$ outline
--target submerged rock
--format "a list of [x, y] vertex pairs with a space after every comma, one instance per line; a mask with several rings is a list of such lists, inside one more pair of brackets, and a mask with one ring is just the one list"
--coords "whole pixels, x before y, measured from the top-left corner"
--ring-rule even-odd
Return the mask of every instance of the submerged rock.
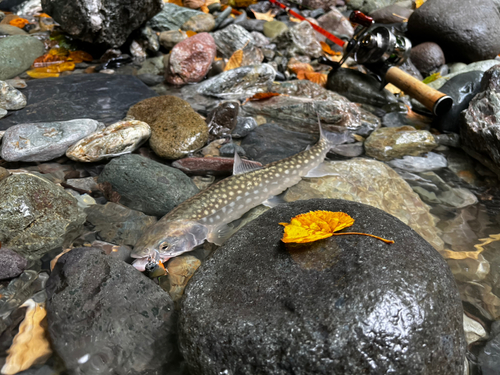
[[163, 7], [159, 13], [149, 20], [148, 25], [152, 28], [157, 31], [179, 30], [181, 26], [191, 18], [195, 16], [204, 14], [205, 13], [176, 5], [172, 3], [164, 3]]
[[223, 57], [230, 58], [233, 53], [237, 50], [242, 49], [247, 46], [251, 48], [254, 44], [254, 39], [252, 35], [242, 27], [238, 25], [233, 24], [221, 30], [217, 31], [213, 33], [213, 37], [217, 46], [217, 50], [221, 53]]
[[47, 315], [48, 329], [53, 347], [71, 373], [108, 373], [137, 375], [142, 374], [162, 374], [166, 372], [174, 351], [173, 338], [175, 327], [173, 301], [160, 287], [123, 261], [106, 255], [100, 250], [93, 248], [77, 248], [63, 255], [58, 261], [47, 283]]
[[436, 170], [447, 167], [447, 162], [446, 158], [442, 155], [431, 152], [429, 152], [422, 156], [409, 156], [407, 155], [400, 159], [393, 159], [386, 163], [393, 167], [403, 169], [412, 172], [420, 172]]
[[146, 122], [151, 128], [151, 136], [149, 143], [154, 152], [161, 157], [169, 159], [178, 159], [204, 146], [208, 138], [208, 128], [205, 122], [191, 107], [187, 102], [177, 97], [165, 95], [159, 97], [147, 99], [140, 102], [130, 108], [127, 115], [138, 120]]
[[63, 0], [42, 0], [43, 11], [51, 16], [54, 20], [60, 24], [63, 29], [71, 35], [86, 42], [95, 43], [103, 43], [114, 47], [118, 47], [124, 44], [130, 34], [155, 15], [162, 9], [162, 0], [138, 0], [133, 2], [133, 6], [125, 2], [116, 0], [106, 0], [98, 2], [94, 2], [90, 0], [74, 0], [69, 3]]
[[435, 225], [435, 218], [429, 213], [429, 208], [412, 189], [393, 169], [381, 162], [368, 159], [357, 158], [346, 161], [323, 162], [322, 168], [328, 175], [318, 178], [304, 179], [286, 191], [284, 198], [287, 202], [317, 198], [344, 199], [370, 205], [380, 209], [396, 217], [417, 232], [437, 250], [441, 250], [445, 247], [439, 235], [439, 230]]
[[83, 138], [103, 128], [103, 125], [97, 121], [89, 119], [78, 119], [69, 121], [46, 123], [26, 124], [16, 125], [9, 128], [6, 132], [2, 140], [2, 144], [1, 157], [7, 161], [23, 161], [27, 162], [32, 161], [47, 161], [58, 157], [64, 155], [69, 146]]
[[[217, 176], [222, 175], [226, 176], [232, 174], [234, 162], [234, 157], [205, 157], [201, 158], [193, 157], [191, 158], [183, 158], [172, 163], [172, 166], [190, 175], [199, 175], [204, 176], [208, 175]], [[252, 163], [257, 167], [263, 166], [259, 162], [246, 161]]]
[[31, 36], [19, 35], [15, 35], [0, 39], [0, 80], [4, 80], [12, 78], [20, 74], [29, 68], [37, 57], [43, 55], [45, 51], [43, 43]]
[[80, 235], [86, 216], [83, 209], [79, 207], [76, 200], [61, 187], [54, 184], [42, 177], [30, 174], [15, 174], [0, 181], [0, 229], [0, 241], [3, 246], [9, 247], [29, 259], [39, 259], [46, 253], [56, 248], [68, 246], [74, 238]]
[[114, 157], [133, 152], [149, 139], [151, 133], [151, 129], [147, 123], [135, 120], [125, 120], [116, 123], [102, 130], [92, 134], [82, 139], [67, 149], [66, 156], [73, 160], [83, 162], [95, 162], [104, 159]]
[[402, 157], [406, 155], [416, 156], [422, 153], [430, 151], [438, 146], [434, 138], [430, 132], [423, 130], [417, 130], [409, 125], [396, 128], [381, 128], [371, 134], [366, 140], [364, 144], [367, 155], [380, 160], [389, 160]]
[[21, 110], [13, 112], [7, 117], [0, 120], [0, 130], [4, 130], [14, 125], [26, 123], [66, 121], [81, 118], [92, 119], [110, 124], [120, 121], [124, 118], [129, 107], [144, 99], [158, 95], [150, 89], [136, 77], [130, 75], [80, 74], [78, 75], [70, 75], [62, 77], [31, 80], [22, 93], [27, 97], [28, 105]]
[[119, 203], [131, 208], [152, 216], [163, 216], [185, 200], [196, 194], [198, 190], [192, 181], [185, 174], [178, 170], [138, 155], [130, 154], [113, 159], [106, 166], [98, 178], [99, 183], [109, 182], [114, 190], [120, 195]]
[[322, 47], [315, 35], [316, 33], [312, 27], [307, 21], [303, 21], [280, 35], [276, 39], [276, 43], [282, 48], [286, 48], [286, 56], [293, 57], [300, 55], [309, 56], [315, 58], [322, 56]]
[[258, 126], [256, 120], [252, 117], [242, 117], [238, 116], [237, 118], [237, 122], [235, 127], [231, 134], [233, 138], [243, 138], [245, 137], [253, 131]]
[[3, 246], [0, 250], [0, 281], [13, 278], [18, 276], [27, 268], [28, 262], [25, 258], [14, 251]]
[[232, 131], [235, 127], [237, 122], [237, 118], [240, 106], [238, 101], [229, 101], [222, 103], [208, 114], [206, 120], [209, 130], [209, 140], [213, 140], [219, 138], [225, 137], [229, 137]]
[[165, 75], [167, 82], [176, 85], [181, 85], [198, 82], [202, 80], [208, 72], [216, 54], [216, 46], [214, 40], [210, 34], [206, 33], [200, 33], [176, 44], [170, 53], [169, 62], [165, 71]]
[[[196, 272], [184, 292], [179, 323], [180, 348], [191, 372], [199, 374], [218, 374], [227, 369], [237, 369], [240, 374], [288, 374], [292, 368], [294, 372], [323, 374], [340, 373], [358, 374], [372, 371], [404, 373], [462, 374], [465, 355], [465, 345], [462, 322], [463, 310], [453, 277], [444, 259], [425, 241], [407, 226], [392, 216], [366, 205], [339, 200], [309, 200], [282, 205], [265, 213], [239, 231]], [[379, 235], [396, 241], [390, 245], [366, 236], [336, 236], [308, 244], [286, 246], [280, 241], [284, 230], [278, 223], [287, 222], [296, 215], [313, 210], [343, 211], [355, 218], [352, 231]]]
[[21, 109], [25, 107], [27, 103], [26, 98], [22, 93], [10, 85], [6, 82], [0, 80], [0, 108], [8, 110], [17, 110]]

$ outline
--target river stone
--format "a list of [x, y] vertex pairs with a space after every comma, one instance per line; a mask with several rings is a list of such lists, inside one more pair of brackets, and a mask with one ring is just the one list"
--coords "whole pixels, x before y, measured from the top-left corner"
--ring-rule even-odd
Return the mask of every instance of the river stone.
[[373, 77], [353, 69], [341, 68], [336, 71], [332, 70], [328, 75], [328, 78], [326, 88], [343, 96], [352, 101], [381, 107], [387, 104], [398, 102], [393, 94], [386, 89], [380, 90], [381, 84]]
[[74, 37], [90, 43], [103, 43], [115, 47], [119, 47], [124, 44], [130, 34], [155, 15], [162, 9], [163, 2], [159, 0], [136, 0], [132, 1], [110, 0], [104, 0], [97, 2], [89, 0], [76, 0], [69, 2], [62, 0], [41, 0], [43, 11], [51, 16], [68, 33]]
[[[493, 59], [489, 60], [486, 60], [472, 63], [461, 67], [456, 71], [441, 77], [427, 85], [433, 88], [439, 89], [448, 81], [455, 76], [469, 72], [477, 71], [484, 72], [491, 68], [493, 66], [500, 64], [500, 60]], [[458, 65], [461, 63], [457, 63], [453, 65]]]
[[175, 85], [183, 85], [189, 83], [195, 83], [201, 81], [209, 71], [216, 54], [216, 45], [212, 36], [207, 33], [200, 33], [178, 43], [173, 47], [168, 60], [168, 64], [165, 70], [165, 77], [168, 82]]
[[186, 31], [190, 30], [199, 33], [208, 32], [214, 29], [215, 25], [215, 21], [212, 15], [203, 13], [202, 14], [198, 14], [192, 17], [183, 24], [182, 24], [180, 29]]
[[414, 10], [399, 6], [398, 4], [392, 4], [376, 10], [368, 14], [373, 18], [376, 23], [388, 24], [399, 23], [404, 23], [410, 17]]
[[286, 47], [286, 57], [294, 57], [299, 55], [303, 55], [315, 58], [321, 57], [323, 53], [321, 45], [316, 38], [316, 33], [312, 27], [307, 21], [303, 21], [278, 36], [276, 39], [276, 44], [282, 48]]
[[165, 95], [159, 97], [147, 99], [140, 102], [130, 108], [127, 115], [149, 124], [151, 128], [151, 136], [149, 143], [154, 152], [160, 157], [170, 159], [178, 159], [204, 146], [208, 138], [208, 128], [205, 122], [191, 107], [187, 102], [177, 97]]
[[318, 136], [311, 134], [306, 134], [283, 129], [279, 125], [270, 123], [264, 124], [258, 127], [241, 141], [241, 146], [245, 151], [246, 155], [252, 160], [258, 161], [265, 165], [294, 155], [303, 150], [308, 146], [317, 142]]
[[[332, 6], [332, 9], [327, 13], [318, 18], [317, 20], [320, 26], [329, 32], [338, 35], [342, 35], [346, 36], [350, 39], [354, 34], [354, 30], [349, 20], [336, 8]], [[321, 39], [318, 38], [324, 38], [324, 36], [318, 33], [315, 34], [320, 41]]]
[[13, 249], [18, 253], [29, 259], [39, 259], [46, 253], [56, 248], [68, 246], [81, 232], [86, 216], [82, 208], [78, 206], [76, 199], [69, 194], [61, 187], [54, 184], [42, 177], [31, 174], [15, 174], [0, 181], [0, 229], [0, 241], [2, 245]]
[[284, 197], [285, 201], [289, 202], [304, 199], [321, 198], [344, 199], [366, 204], [380, 209], [396, 217], [417, 232], [437, 250], [441, 250], [445, 247], [439, 235], [439, 230], [435, 225], [436, 220], [430, 213], [429, 208], [403, 179], [391, 168], [385, 164], [375, 160], [357, 158], [346, 161], [325, 161], [322, 166], [328, 175], [320, 178], [304, 179], [294, 186], [288, 189]]
[[16, 35], [15, 35], [0, 39], [0, 80], [4, 80], [12, 78], [20, 74], [29, 68], [37, 57], [43, 55], [45, 51], [43, 43], [37, 39], [31, 36]]
[[22, 29], [18, 27], [9, 25], [7, 24], [0, 24], [0, 35], [28, 35], [28, 33]]
[[498, 321], [493, 322], [491, 331], [490, 338], [486, 344], [481, 350], [478, 357], [479, 362], [481, 366], [481, 373], [484, 375], [496, 375], [500, 366], [500, 322]]
[[172, 3], [165, 3], [161, 11], [149, 20], [148, 25], [153, 29], [161, 32], [163, 31], [176, 30], [180, 29], [182, 25], [192, 17], [204, 14], [203, 12], [176, 5]]
[[431, 133], [425, 130], [417, 130], [411, 126], [403, 126], [395, 128], [381, 128], [372, 133], [366, 140], [364, 144], [365, 148], [366, 154], [377, 159], [387, 161], [395, 158], [399, 158], [408, 155], [417, 156], [422, 153], [430, 151], [437, 147], [438, 145]]
[[18, 276], [27, 268], [28, 262], [26, 259], [14, 251], [3, 246], [0, 250], [0, 281], [13, 278]]
[[461, 125], [461, 140], [463, 144], [488, 157], [494, 162], [496, 166], [500, 166], [500, 122], [496, 115], [500, 110], [500, 66], [498, 65], [489, 69], [484, 75], [481, 82], [481, 92], [473, 98], [464, 114], [464, 120]]
[[86, 209], [87, 218], [87, 222], [93, 226], [92, 230], [96, 232], [101, 240], [120, 245], [135, 246], [139, 238], [148, 227], [156, 223], [156, 217], [148, 216], [141, 212], [132, 210], [119, 204], [109, 202], [104, 205], [93, 205]]
[[351, 9], [355, 10], [359, 10], [364, 13], [368, 14], [377, 10], [393, 4], [399, 0], [345, 0], [346, 5]]
[[27, 103], [26, 98], [20, 91], [11, 86], [6, 82], [0, 80], [0, 108], [11, 110], [17, 110], [21, 109], [25, 107]]
[[249, 134], [255, 129], [256, 129], [258, 125], [256, 120], [252, 117], [244, 117], [238, 116], [237, 119], [236, 125], [234, 129], [231, 134], [233, 138], [243, 138], [247, 136]]
[[186, 175], [180, 171], [136, 154], [129, 154], [113, 159], [105, 167], [98, 179], [99, 183], [109, 182], [114, 190], [121, 196], [119, 203], [150, 216], [162, 216], [168, 213], [176, 206], [197, 193], [198, 189]]
[[216, 139], [230, 136], [232, 131], [236, 127], [238, 112], [239, 114], [240, 105], [238, 101], [227, 101], [222, 103], [211, 111], [208, 115], [206, 119], [207, 125], [209, 129], [209, 141]]
[[470, 101], [481, 91], [481, 80], [483, 76], [483, 72], [479, 71], [471, 71], [456, 75], [439, 88], [440, 91], [452, 97], [454, 102], [452, 107], [448, 112], [443, 115], [435, 117], [433, 121], [433, 127], [443, 132], [449, 132], [460, 133], [460, 125], [462, 121], [462, 111], [466, 110], [469, 106]]
[[[111, 124], [123, 119], [129, 107], [140, 101], [158, 95], [137, 78], [130, 75], [82, 74], [53, 78], [31, 80], [22, 93], [27, 97], [28, 105], [21, 110], [12, 113], [7, 117], [0, 120], [0, 130], [4, 130], [14, 125], [26, 123], [43, 122], [53, 122], [66, 121], [81, 118], [93, 119], [107, 124]], [[2, 68], [0, 63], [0, 72]]]
[[500, 13], [494, 2], [490, 0], [461, 0], [459, 4], [453, 0], [440, 0], [438, 1], [428, 1], [413, 12], [408, 21], [408, 31], [415, 41], [431, 41], [440, 45], [449, 61], [473, 62], [493, 58], [500, 53], [500, 39], [496, 36], [500, 34]]
[[101, 250], [94, 248], [76, 248], [60, 257], [47, 283], [47, 317], [48, 329], [54, 350], [63, 361], [67, 369], [74, 374], [123, 374], [136, 375], [143, 374], [158, 375], [167, 373], [170, 360], [174, 351], [173, 344], [173, 334], [175, 330], [174, 310], [173, 301], [158, 285], [138, 272], [131, 266], [121, 260], [105, 255]]
[[180, 42], [188, 38], [187, 34], [181, 30], [177, 29], [178, 30], [174, 30], [162, 31], [159, 36], [159, 41], [161, 45], [165, 48], [170, 49]]
[[66, 156], [73, 160], [83, 162], [93, 162], [133, 152], [149, 139], [151, 133], [151, 129], [147, 123], [135, 120], [124, 120], [111, 125], [104, 129], [91, 134], [75, 143], [67, 149]]
[[69, 146], [83, 138], [103, 128], [102, 124], [94, 120], [88, 119], [78, 119], [69, 121], [46, 123], [26, 124], [16, 125], [9, 128], [6, 132], [2, 140], [2, 144], [1, 157], [7, 161], [21, 161], [30, 162], [34, 161], [38, 162], [51, 160], [64, 155]]
[[[192, 374], [219, 374], [225, 371], [236, 374], [279, 374], [302, 373], [326, 374], [399, 373], [462, 374], [466, 347], [462, 323], [462, 306], [452, 273], [439, 253], [409, 227], [391, 215], [367, 205], [340, 200], [310, 200], [281, 205], [263, 214], [240, 230], [207, 260], [194, 275], [184, 291], [179, 324], [179, 339], [181, 351]], [[280, 241], [284, 230], [278, 223], [288, 222], [296, 215], [315, 210], [342, 211], [357, 220], [347, 231], [375, 234], [396, 241], [390, 245], [366, 236], [335, 236], [313, 243], [287, 246]]]
[[238, 50], [242, 49], [246, 46], [251, 48], [254, 44], [254, 39], [252, 35], [241, 26], [232, 24], [227, 27], [221, 30], [217, 31], [212, 34], [218, 51], [226, 58], [230, 58], [233, 53]]
[[288, 30], [288, 26], [283, 22], [275, 20], [271, 21], [267, 21], [263, 26], [263, 33], [266, 37], [271, 38], [271, 39], [276, 37], [284, 32]]
[[412, 62], [421, 73], [425, 76], [436, 70], [440, 67], [445, 64], [445, 57], [443, 52], [441, 48], [438, 44], [431, 42], [426, 42], [418, 45], [412, 48], [410, 57]]

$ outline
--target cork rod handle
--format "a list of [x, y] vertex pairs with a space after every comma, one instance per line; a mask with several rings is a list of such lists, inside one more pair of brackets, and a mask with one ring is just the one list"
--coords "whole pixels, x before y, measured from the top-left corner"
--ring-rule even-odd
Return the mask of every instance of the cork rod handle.
[[386, 81], [392, 83], [404, 92], [421, 103], [436, 115], [442, 115], [449, 111], [453, 104], [453, 99], [445, 94], [428, 86], [400, 69], [396, 67], [391, 67], [387, 72], [385, 77]]

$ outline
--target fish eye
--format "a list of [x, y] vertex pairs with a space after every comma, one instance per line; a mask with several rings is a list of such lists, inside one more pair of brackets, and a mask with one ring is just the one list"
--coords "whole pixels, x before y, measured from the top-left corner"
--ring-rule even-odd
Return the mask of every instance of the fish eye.
[[165, 241], [163, 242], [159, 245], [159, 249], [162, 251], [163, 251], [167, 250], [170, 245], [168, 242]]

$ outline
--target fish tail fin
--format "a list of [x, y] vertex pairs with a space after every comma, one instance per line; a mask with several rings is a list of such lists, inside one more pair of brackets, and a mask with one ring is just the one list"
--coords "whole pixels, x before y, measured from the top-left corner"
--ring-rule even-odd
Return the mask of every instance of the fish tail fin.
[[332, 146], [355, 141], [350, 132], [346, 131], [340, 132], [333, 132], [327, 131], [322, 128], [319, 113], [317, 113], [319, 130], [321, 139], [325, 140]]

